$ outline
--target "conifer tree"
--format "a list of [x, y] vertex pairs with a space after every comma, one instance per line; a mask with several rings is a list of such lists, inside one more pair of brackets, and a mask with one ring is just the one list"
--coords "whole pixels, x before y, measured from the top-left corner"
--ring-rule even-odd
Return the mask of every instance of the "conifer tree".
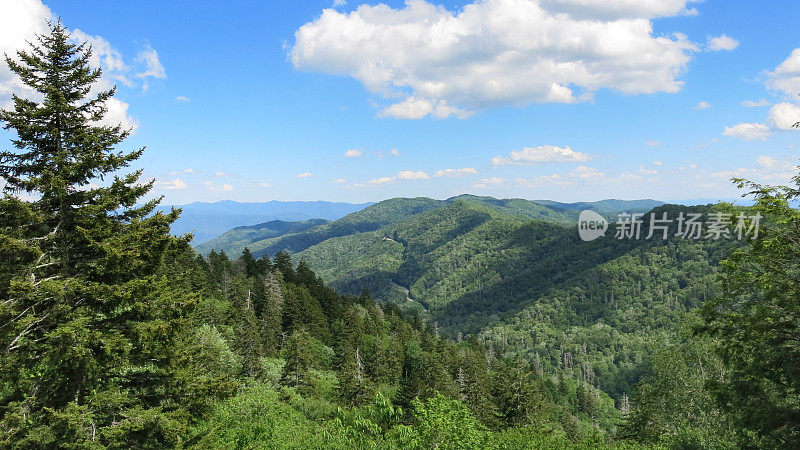
[[[180, 242], [169, 235], [169, 227], [180, 212], [152, 213], [159, 199], [136, 206], [154, 182], [139, 183], [141, 169], [126, 175], [114, 175], [141, 156], [144, 148], [127, 153], [115, 149], [130, 133], [119, 126], [99, 126], [106, 113], [105, 103], [114, 95], [114, 88], [89, 96], [102, 71], [90, 67], [91, 47], [70, 43], [70, 33], [58, 22], [27, 51], [18, 51], [18, 62], [6, 56], [6, 64], [24, 83], [41, 94], [40, 101], [14, 96], [12, 109], [0, 112], [3, 127], [14, 132], [13, 149], [0, 151], [0, 176], [6, 181], [5, 196], [0, 205], [0, 259], [14, 255], [3, 268], [0, 313], [0, 447], [48, 447], [101, 445], [150, 447], [177, 445], [184, 420], [181, 404], [183, 397], [171, 362], [192, 296], [177, 287], [168, 276], [156, 273], [166, 250]], [[25, 202], [12, 195], [26, 193], [36, 200]]]
[[263, 346], [267, 355], [271, 356], [275, 355], [280, 344], [283, 331], [282, 323], [284, 299], [279, 279], [279, 275], [274, 274], [271, 270], [267, 270], [263, 279], [264, 287], [264, 293], [266, 298], [264, 307], [259, 320], [259, 324], [263, 341]]

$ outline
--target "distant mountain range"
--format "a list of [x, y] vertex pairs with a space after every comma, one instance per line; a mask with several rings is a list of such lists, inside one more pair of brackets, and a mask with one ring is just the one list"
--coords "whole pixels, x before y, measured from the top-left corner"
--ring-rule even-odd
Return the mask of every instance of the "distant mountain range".
[[274, 220], [289, 221], [305, 221], [311, 219], [335, 220], [362, 209], [373, 203], [356, 204], [337, 202], [315, 201], [294, 201], [286, 202], [278, 201], [243, 203], [232, 201], [220, 201], [211, 203], [199, 202], [183, 205], [160, 205], [157, 210], [168, 211], [171, 207], [182, 208], [181, 217], [172, 226], [172, 234], [179, 235], [190, 233], [194, 234], [194, 244], [198, 245], [218, 236], [233, 228], [242, 226], [255, 225]]
[[593, 210], [610, 218], [620, 212], [644, 212], [665, 203], [654, 200], [604, 200], [596, 202], [563, 203], [545, 200], [499, 199], [483, 196], [462, 195], [444, 200], [437, 200], [423, 197], [415, 198], [397, 198], [379, 202], [333, 222], [316, 224], [306, 221], [293, 225], [278, 221], [234, 228], [207, 242], [195, 239], [195, 248], [204, 255], [212, 250], [223, 251], [230, 255], [237, 255], [247, 246], [256, 257], [265, 254], [272, 255], [282, 250], [297, 253], [328, 239], [376, 230], [425, 211], [463, 201], [484, 205], [505, 214], [561, 224], [575, 224], [580, 211], [586, 209]]

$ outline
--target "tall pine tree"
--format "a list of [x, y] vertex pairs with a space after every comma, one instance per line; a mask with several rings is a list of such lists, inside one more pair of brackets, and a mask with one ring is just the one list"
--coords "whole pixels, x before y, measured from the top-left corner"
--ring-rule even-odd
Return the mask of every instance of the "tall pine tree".
[[[175, 288], [172, 281], [158, 270], [166, 250], [187, 243], [169, 236], [169, 227], [179, 212], [152, 214], [158, 200], [136, 206], [154, 183], [138, 183], [141, 170], [125, 175], [114, 175], [103, 188], [92, 184], [107, 179], [140, 157], [144, 149], [125, 153], [115, 149], [130, 133], [119, 126], [98, 126], [106, 112], [105, 103], [115, 94], [113, 89], [90, 96], [91, 89], [101, 77], [101, 71], [90, 66], [91, 47], [70, 43], [70, 33], [58, 22], [27, 51], [18, 51], [18, 62], [6, 57], [6, 63], [22, 82], [42, 95], [37, 101], [14, 96], [12, 109], [0, 112], [0, 122], [15, 134], [12, 150], [0, 151], [0, 175], [5, 181], [6, 196], [0, 204], [0, 260], [6, 260], [0, 294], [0, 447], [60, 447], [65, 445], [176, 446], [185, 420], [173, 360], [176, 336], [182, 329], [191, 295]], [[36, 200], [23, 201], [13, 195], [23, 193]]]

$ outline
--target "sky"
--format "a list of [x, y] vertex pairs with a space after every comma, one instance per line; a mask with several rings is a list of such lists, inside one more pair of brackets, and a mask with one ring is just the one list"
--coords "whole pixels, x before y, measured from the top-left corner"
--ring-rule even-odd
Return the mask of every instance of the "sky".
[[[793, 0], [501, 0], [428, 2], [423, 0], [364, 2], [355, 0], [259, 1], [137, 1], [133, 2], [0, 0], [0, 51], [11, 55], [46, 27], [47, 19], [60, 18], [77, 42], [89, 41], [95, 52], [91, 63], [105, 71], [97, 89], [117, 85], [117, 96], [108, 105], [107, 123], [123, 123], [135, 131], [121, 149], [148, 148], [135, 166], [157, 182], [152, 195], [164, 195], [167, 204], [213, 201], [317, 200], [363, 202], [402, 196], [445, 198], [465, 193], [498, 197], [576, 201], [652, 198], [662, 200], [731, 198], [739, 196], [730, 177], [743, 177], [766, 184], [788, 184], [800, 158], [800, 132], [791, 126], [800, 120], [800, 2]], [[0, 62], [0, 107], [8, 107], [11, 94], [32, 95]], [[8, 131], [0, 133], [0, 146], [10, 147]]]

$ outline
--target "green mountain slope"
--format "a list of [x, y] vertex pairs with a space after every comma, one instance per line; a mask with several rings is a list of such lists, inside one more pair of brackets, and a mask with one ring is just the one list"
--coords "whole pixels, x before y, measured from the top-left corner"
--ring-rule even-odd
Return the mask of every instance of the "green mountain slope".
[[255, 242], [288, 234], [300, 232], [308, 229], [314, 227], [328, 223], [328, 221], [323, 219], [311, 219], [309, 220], [292, 222], [279, 220], [275, 220], [251, 226], [243, 226], [235, 228], [213, 239], [195, 246], [195, 249], [201, 254], [205, 256], [212, 250], [219, 252], [224, 251], [230, 255], [239, 255], [245, 247]]
[[[469, 196], [447, 200], [445, 205], [409, 217], [373, 231], [325, 240], [293, 256], [304, 261], [338, 291], [356, 294], [366, 289], [381, 300], [399, 303], [410, 308], [425, 307], [426, 317], [447, 334], [476, 334], [482, 342], [503, 356], [522, 356], [542, 373], [557, 374], [591, 383], [618, 399], [632, 391], [632, 386], [647, 372], [648, 356], [677, 337], [677, 323], [684, 323], [686, 314], [712, 296], [716, 289], [716, 264], [740, 243], [734, 240], [685, 240], [680, 238], [641, 240], [615, 239], [613, 225], [605, 237], [587, 243], [580, 240], [566, 213], [548, 216], [553, 222], [528, 218], [536, 209], [524, 204], [505, 203]], [[658, 215], [665, 211], [673, 218], [680, 211], [708, 213], [712, 207], [682, 207], [667, 204], [652, 211]], [[644, 237], [649, 230], [645, 220], [642, 231]]]
[[254, 256], [273, 255], [280, 251], [287, 251], [291, 253], [297, 253], [328, 239], [377, 230], [387, 225], [404, 219], [414, 215], [444, 205], [443, 201], [419, 197], [421, 198], [398, 198], [382, 201], [357, 212], [348, 215], [339, 220], [298, 233], [256, 242], [249, 247]]

